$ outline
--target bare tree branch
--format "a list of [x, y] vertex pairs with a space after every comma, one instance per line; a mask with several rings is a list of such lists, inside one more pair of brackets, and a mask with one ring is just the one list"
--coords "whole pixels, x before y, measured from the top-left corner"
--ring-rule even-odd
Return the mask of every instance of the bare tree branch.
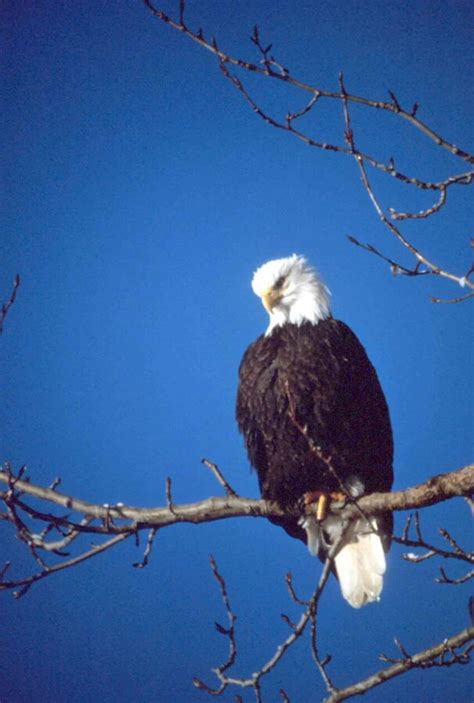
[[[337, 703], [353, 696], [362, 694], [386, 681], [416, 668], [429, 668], [435, 666], [449, 666], [455, 663], [460, 664], [468, 663], [470, 659], [470, 648], [459, 654], [455, 651], [474, 639], [474, 627], [470, 627], [436, 645], [422, 651], [412, 656], [408, 655], [396, 661], [392, 666], [382, 670], [355, 684], [339, 690], [326, 699], [324, 703]], [[383, 657], [386, 661], [389, 658]]]
[[390, 265], [390, 270], [393, 275], [418, 276], [430, 275], [433, 273], [430, 269], [421, 269], [421, 262], [418, 261], [413, 268], [408, 268], [383, 254], [374, 246], [368, 243], [362, 243], [351, 235], [347, 235], [348, 240], [353, 244], [371, 253], [385, 261]]
[[100, 545], [95, 545], [85, 552], [75, 557], [51, 566], [44, 565], [43, 570], [31, 576], [13, 581], [4, 581], [0, 582], [0, 590], [10, 589], [22, 586], [21, 590], [13, 593], [15, 598], [20, 598], [27, 592], [33, 583], [37, 582], [50, 575], [66, 569], [71, 568], [89, 559], [102, 553], [128, 538], [133, 533], [124, 533], [115, 536]]
[[[230, 606], [225, 581], [216, 569], [215, 562], [211, 562], [214, 574], [220, 585], [221, 594], [226, 610], [230, 624], [230, 629], [226, 630], [219, 625], [218, 631], [229, 636], [230, 646], [229, 657], [224, 665], [213, 669], [220, 682], [219, 687], [214, 689], [198, 679], [193, 679], [196, 687], [212, 695], [220, 695], [230, 686], [252, 689], [257, 703], [261, 703], [262, 699], [261, 683], [263, 678], [273, 671], [288, 651], [301, 637], [310, 622], [312, 629], [312, 641], [313, 651], [317, 652], [316, 645], [316, 634], [318, 604], [330, 574], [334, 558], [344, 537], [344, 531], [335, 544], [331, 547], [318, 583], [310, 599], [306, 603], [295, 597], [293, 587], [289, 585], [290, 594], [298, 604], [303, 604], [307, 607], [296, 624], [290, 623], [291, 633], [276, 649], [260, 668], [250, 676], [243, 678], [232, 677], [225, 673], [235, 663], [237, 656], [237, 646], [234, 627], [236, 617]], [[287, 576], [287, 583], [291, 584], [291, 577]], [[283, 699], [288, 700], [288, 695], [284, 692]], [[324, 670], [327, 660], [320, 666]]]
[[[40, 568], [39, 572], [18, 579], [0, 580], [0, 590], [27, 587], [53, 573], [73, 566], [113, 547], [125, 538], [132, 536], [136, 538], [141, 531], [149, 530], [147, 543], [142, 561], [134, 564], [141, 569], [147, 565], [158, 530], [176, 524], [186, 523], [197, 524], [238, 517], [280, 517], [314, 512], [314, 505], [283, 510], [276, 503], [230, 495], [219, 498], [211, 498], [191, 504], [171, 504], [171, 493], [167, 493], [167, 507], [141, 508], [123, 505], [94, 504], [60, 493], [54, 488], [38, 486], [24, 479], [25, 467], [16, 476], [8, 465], [0, 472], [0, 482], [7, 483], [7, 490], [0, 493], [7, 510], [0, 517], [13, 525], [19, 538], [23, 541]], [[332, 512], [339, 512], [343, 521], [360, 515], [376, 515], [384, 512], [426, 507], [454, 497], [469, 496], [474, 492], [474, 466], [467, 466], [459, 470], [433, 477], [423, 484], [401, 491], [390, 493], [376, 493], [362, 497], [343, 506], [338, 502], [331, 505]], [[110, 539], [54, 566], [46, 564], [40, 554], [41, 551], [52, 552], [59, 556], [70, 556], [61, 551], [85, 534], [122, 537], [119, 539]], [[25, 501], [26, 495], [69, 510], [66, 515], [59, 515], [33, 507]], [[410, 542], [407, 533], [403, 544], [437, 550], [423, 541], [419, 530], [416, 544]], [[30, 520], [42, 522], [46, 527], [37, 533], [29, 527], [22, 515]], [[458, 545], [450, 553], [465, 561], [469, 561], [467, 554]], [[47, 540], [48, 535], [54, 530], [61, 534], [60, 540]], [[70, 512], [83, 516], [78, 519], [72, 519]], [[438, 550], [438, 556], [445, 557], [445, 551]], [[457, 544], [449, 534], [450, 545]]]
[[215, 624], [216, 630], [222, 635], [227, 637], [229, 642], [229, 655], [225, 662], [213, 670], [221, 682], [217, 690], [210, 687], [198, 678], [194, 678], [193, 682], [196, 687], [212, 695], [219, 695], [224, 691], [227, 686], [225, 672], [234, 665], [237, 655], [237, 648], [235, 630], [236, 616], [230, 605], [230, 601], [225, 580], [218, 570], [217, 563], [211, 554], [210, 559], [211, 568], [214, 576], [219, 585], [222, 600], [224, 604], [229, 624], [228, 628], [224, 627], [217, 622]]
[[[267, 56], [270, 48], [264, 48], [260, 42], [258, 28], [252, 39], [252, 43], [257, 46], [261, 54], [261, 59], [258, 64], [234, 57], [224, 52], [217, 44], [216, 40], [209, 41], [205, 39], [202, 29], [195, 33], [185, 24], [184, 17], [185, 3], [181, 0], [180, 5], [180, 17], [179, 21], [174, 20], [163, 11], [155, 7], [150, 0], [143, 0], [146, 6], [156, 18], [187, 36], [187, 37], [215, 55], [221, 63], [227, 63], [250, 72], [280, 81], [324, 98], [339, 100], [343, 99], [343, 94], [336, 92], [319, 89], [291, 75], [289, 71], [276, 61], [273, 56]], [[372, 108], [389, 112], [396, 115], [405, 120], [419, 130], [436, 144], [469, 163], [474, 163], [474, 155], [452, 143], [437, 133], [433, 129], [416, 117], [417, 109], [404, 110], [393, 93], [391, 102], [370, 99], [360, 96], [350, 94], [346, 96], [349, 101]]]
[[[443, 302], [458, 303], [464, 302], [473, 297], [474, 283], [471, 279], [473, 272], [472, 266], [465, 274], [453, 273], [433, 261], [409, 240], [391, 220], [425, 220], [446, 206], [448, 189], [454, 186], [466, 186], [474, 184], [474, 170], [455, 174], [437, 182], [424, 180], [415, 176], [406, 175], [396, 168], [394, 158], [382, 161], [367, 153], [355, 148], [353, 127], [348, 128], [349, 105], [359, 105], [369, 109], [390, 113], [404, 120], [427, 137], [435, 144], [470, 164], [474, 164], [474, 156], [446, 139], [419, 119], [417, 102], [409, 109], [404, 108], [393, 91], [389, 91], [390, 101], [374, 100], [347, 92], [342, 75], [339, 80], [340, 91], [336, 92], [313, 86], [293, 76], [290, 70], [272, 55], [272, 45], [263, 42], [257, 25], [250, 39], [259, 54], [259, 62], [252, 62], [229, 55], [219, 46], [216, 39], [207, 40], [201, 28], [195, 33], [185, 22], [185, 0], [179, 2], [179, 20], [174, 20], [148, 0], [144, 0], [147, 7], [156, 18], [178, 31], [216, 56], [223, 75], [241, 94], [251, 108], [266, 124], [290, 134], [310, 146], [321, 150], [355, 156], [364, 186], [382, 223], [408, 252], [415, 257], [416, 265], [410, 268], [387, 257], [372, 245], [362, 245], [352, 236], [350, 241], [391, 264], [392, 272], [414, 277], [430, 274], [447, 279], [469, 290], [466, 295], [453, 297]], [[389, 206], [386, 214], [372, 187], [367, 171], [369, 166], [408, 185], [438, 193], [438, 199], [429, 207], [416, 212], [400, 211]], [[310, 99], [299, 109], [287, 111], [284, 117], [271, 116], [251, 94], [241, 78], [234, 71], [252, 73], [269, 80], [276, 80], [310, 94]], [[320, 137], [316, 138], [296, 126], [306, 117], [313, 114], [319, 105], [326, 100], [339, 101], [343, 104], [346, 124], [345, 145], [331, 143]], [[432, 302], [442, 302], [441, 298], [431, 297]]]
[[[443, 186], [439, 187], [440, 193], [439, 200], [434, 205], [429, 208], [416, 213], [404, 213], [396, 211], [393, 207], [388, 209], [393, 219], [397, 220], [410, 219], [424, 219], [437, 212], [445, 205], [447, 197], [447, 188]], [[470, 174], [470, 179], [472, 179], [472, 174]]]
[[[219, 483], [228, 494], [222, 498], [212, 498], [192, 504], [180, 505], [173, 503], [171, 495], [171, 481], [167, 480], [166, 507], [152, 508], [139, 508], [123, 505], [95, 505], [57, 492], [58, 479], [48, 488], [35, 485], [25, 478], [26, 467], [22, 467], [16, 476], [7, 464], [0, 477], [7, 489], [0, 496], [7, 507], [2, 519], [10, 521], [41, 569], [27, 577], [7, 579], [8, 561], [0, 571], [0, 590], [16, 589], [13, 596], [19, 598], [26, 594], [33, 584], [58, 571], [73, 567], [133, 536], [137, 541], [140, 531], [149, 530], [142, 561], [134, 563], [135, 567], [144, 568], [147, 564], [159, 529], [182, 522], [198, 523], [240, 516], [269, 517], [289, 514], [274, 503], [240, 497], [228, 491], [228, 481], [212, 462], [208, 462]], [[211, 567], [218, 583], [229, 623], [228, 627], [216, 623], [217, 632], [229, 639], [229, 653], [225, 662], [213, 669], [218, 679], [218, 687], [212, 687], [198, 678], [194, 679], [194, 686], [212, 695], [219, 695], [229, 687], [252, 689], [257, 703], [262, 702], [262, 680], [276, 668], [289, 649], [309, 630], [311, 654], [330, 695], [329, 701], [342, 700], [415, 667], [464, 663], [470, 652], [455, 653], [457, 639], [448, 642], [445, 649], [436, 646], [418, 655], [391, 662], [392, 666], [347, 689], [338, 689], [329, 674], [330, 656], [321, 656], [318, 643], [318, 605], [331, 570], [333, 558], [339, 547], [339, 542], [332, 547], [315, 591], [308, 601], [298, 598], [288, 574], [287, 583], [291, 599], [305, 609], [295, 624], [286, 615], [281, 616], [290, 628], [290, 633], [256, 671], [246, 677], [237, 677], [230, 673], [237, 659], [236, 616], [231, 607], [226, 584], [215, 562], [211, 557]], [[429, 506], [452, 497], [469, 496], [474, 492], [474, 466], [468, 466], [450, 473], [437, 476], [424, 483], [404, 491], [372, 494], [337, 508], [343, 520], [358, 515], [360, 510], [367, 514]], [[72, 557], [57, 551], [72, 544], [82, 533], [108, 537], [102, 542]], [[24, 501], [29, 496], [69, 510], [67, 515], [56, 515], [51, 512], [41, 511]], [[410, 541], [408, 524], [402, 536], [404, 544], [437, 550], [423, 540], [418, 516], [415, 521], [416, 539]], [[451, 534], [443, 530], [442, 535], [453, 550], [445, 554], [467, 561], [468, 556]], [[39, 555], [38, 549], [68, 557], [50, 567]], [[28, 519], [43, 523], [47, 526], [37, 534], [28, 525], [22, 514]], [[61, 533], [61, 540], [49, 540], [48, 536], [55, 530]], [[83, 518], [75, 522], [70, 513], [80, 513]], [[443, 582], [454, 583], [442, 570]], [[282, 700], [289, 700], [288, 694], [282, 690]], [[302, 507], [294, 506], [295, 513], [301, 514]], [[445, 557], [444, 550], [438, 550], [438, 556]], [[306, 511], [314, 510], [314, 506], [306, 506]]]
[[465, 301], [469, 299], [474, 298], [474, 290], [473, 292], [465, 294], [467, 295], [446, 299], [435, 297], [431, 297], [431, 301], [434, 303], [441, 303], [454, 304]]
[[[426, 266], [429, 272], [449, 279], [464, 287], [466, 285], [474, 289], [474, 284], [467, 280], [466, 276], [459, 276], [451, 273], [443, 269], [431, 261], [416, 248], [386, 216], [380, 203], [374, 192], [370, 183], [364, 163], [355, 145], [354, 136], [351, 124], [348, 100], [344, 82], [343, 74], [341, 73], [339, 77], [345, 121], [345, 139], [355, 159], [360, 171], [362, 181], [372, 203], [381, 221], [403, 246], [408, 249], [415, 258], [419, 264]], [[414, 272], [413, 275], [420, 275]]]
[[[83, 532], [117, 534], [129, 530], [122, 524], [115, 524], [115, 521], [131, 520], [137, 528], [154, 526], [160, 528], [179, 523], [190, 523], [195, 524], [236, 517], [280, 517], [300, 514], [296, 508], [292, 511], [284, 511], [274, 502], [235, 496], [213, 497], [191, 504], [174, 504], [172, 513], [168, 507], [141, 508], [124, 505], [100, 505], [91, 503], [17, 478], [14, 482], [15, 490], [99, 520], [105, 521], [109, 517], [114, 521], [108, 526], [83, 525], [60, 518], [31, 510], [31, 516], [46, 521], [53, 519], [59, 524], [65, 524]], [[401, 511], [427, 507], [451, 498], [471, 495], [474, 491], [474, 465], [468, 465], [455, 471], [435, 476], [421, 484], [401, 491], [385, 493], [375, 493], [358, 498], [357, 505], [348, 505], [343, 508], [345, 518], [353, 518], [358, 512], [358, 506], [368, 514], [375, 515], [390, 511]], [[0, 482], [9, 484], [12, 479], [4, 469], [0, 474]], [[8, 493], [1, 493], [0, 498], [5, 499]], [[23, 509], [24, 504], [19, 501]]]
[[[417, 563], [428, 560], [434, 556], [438, 556], [447, 559], [452, 558], [470, 563], [474, 563], [474, 554], [466, 551], [442, 528], [439, 529], [440, 534], [451, 544], [452, 550], [450, 551], [443, 549], [426, 542], [422, 535], [420, 521], [418, 511], [413, 515], [409, 516], [401, 537], [394, 536], [393, 540], [402, 545], [427, 550], [421, 555], [417, 555], [410, 553], [402, 555], [406, 560], [413, 563]], [[415, 537], [410, 539], [409, 535], [413, 523], [415, 533]]]
[[441, 577], [435, 579], [436, 583], [454, 585], [459, 585], [465, 583], [474, 577], [474, 569], [460, 577], [452, 579], [453, 578], [448, 577], [444, 569], [441, 566], [440, 569]]

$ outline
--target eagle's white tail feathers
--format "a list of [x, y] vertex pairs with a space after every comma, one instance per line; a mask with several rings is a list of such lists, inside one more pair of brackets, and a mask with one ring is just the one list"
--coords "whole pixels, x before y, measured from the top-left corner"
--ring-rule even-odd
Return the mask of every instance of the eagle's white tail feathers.
[[[370, 528], [365, 520], [360, 520], [354, 530], [349, 542], [342, 547], [335, 558], [335, 565], [343, 597], [355, 608], [359, 608], [367, 603], [379, 600], [383, 585], [383, 578], [386, 568], [385, 556], [380, 537]], [[376, 522], [372, 521], [375, 529], [376, 529]]]
[[[379, 600], [383, 585], [383, 578], [386, 568], [385, 556], [380, 536], [375, 531], [377, 527], [377, 522], [374, 518], [370, 524], [363, 518], [353, 522], [345, 536], [343, 545], [335, 557], [335, 566], [343, 596], [353, 608], [359, 608], [367, 603]], [[329, 517], [321, 525], [312, 515], [304, 519], [301, 524], [307, 533], [308, 546], [309, 550], [313, 555], [317, 555], [321, 536], [321, 527], [329, 537], [329, 542], [333, 544], [339, 537], [342, 524], [338, 524]]]

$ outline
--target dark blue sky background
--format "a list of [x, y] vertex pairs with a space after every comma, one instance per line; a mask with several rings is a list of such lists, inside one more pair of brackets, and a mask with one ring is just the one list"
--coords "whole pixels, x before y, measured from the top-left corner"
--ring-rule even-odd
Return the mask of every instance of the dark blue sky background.
[[[429, 295], [455, 296], [461, 289], [438, 280], [394, 278], [380, 261], [347, 243], [349, 233], [411, 264], [377, 220], [351, 159], [313, 150], [262, 123], [222, 77], [212, 56], [155, 20], [139, 2], [38, 2], [4, 3], [4, 101], [1, 136], [4, 159], [1, 290], [5, 300], [16, 272], [23, 277], [18, 299], [6, 320], [3, 347], [2, 455], [17, 467], [27, 462], [33, 482], [48, 484], [60, 474], [65, 492], [96, 502], [163, 505], [166, 476], [172, 476], [174, 501], [190, 502], [221, 493], [214, 479], [199, 463], [203, 455], [218, 463], [233, 486], [244, 496], [259, 493], [234, 422], [237, 369], [245, 347], [267, 326], [266, 313], [249, 288], [253, 270], [266, 260], [297, 252], [308, 256], [332, 290], [334, 314], [355, 329], [377, 369], [391, 409], [396, 445], [396, 489], [466, 464], [472, 447], [472, 317], [468, 304], [434, 306]], [[0, 699], [2, 703], [197, 702], [206, 698], [191, 685], [193, 675], [212, 681], [211, 667], [226, 659], [225, 643], [213, 626], [226, 618], [207, 560], [212, 552], [227, 580], [231, 601], [238, 616], [239, 662], [235, 673], [246, 676], [264, 662], [289, 632], [279, 613], [297, 614], [285, 591], [284, 574], [291, 569], [300, 595], [310, 594], [322, 567], [300, 545], [263, 520], [242, 519], [197, 527], [174, 527], [159, 534], [148, 569], [131, 568], [142, 555], [131, 543], [39, 584], [20, 602], [3, 593], [0, 620]], [[275, 54], [296, 75], [319, 87], [336, 90], [338, 71], [344, 70], [349, 91], [383, 100], [391, 88], [404, 105], [420, 102], [420, 117], [453, 142], [473, 151], [472, 4], [467, 2], [207, 2], [189, 3], [189, 24], [217, 37], [225, 49], [256, 59], [248, 38], [256, 21]], [[415, 653], [466, 627], [468, 589], [433, 584], [436, 564], [408, 565], [394, 546], [381, 603], [355, 612], [342, 600], [336, 583], [330, 583], [321, 605], [320, 650], [333, 653], [332, 672], [337, 686], [348, 684], [380, 668], [378, 652], [395, 655], [394, 635]], [[358, 145], [422, 178], [436, 180], [467, 168], [395, 117], [352, 111]], [[461, 188], [449, 192], [449, 207], [427, 223], [407, 223], [404, 230], [433, 260], [462, 275], [468, 267], [471, 193]], [[366, 701], [468, 700], [469, 670], [460, 668], [409, 674], [368, 695]], [[270, 702], [283, 685], [294, 703], [321, 699], [325, 693], [304, 641], [290, 653], [265, 687]], [[463, 500], [425, 512], [422, 519], [431, 540], [441, 524], [461, 540], [468, 540], [469, 512]], [[433, 204], [430, 195], [375, 176], [374, 185], [387, 206], [416, 211]], [[303, 106], [307, 96], [251, 78], [249, 85], [280, 115]], [[340, 105], [327, 105], [306, 124], [324, 140], [342, 141], [343, 123]], [[33, 568], [6, 524], [0, 525], [1, 560], [12, 558], [17, 576]], [[461, 574], [449, 563], [449, 575]]]

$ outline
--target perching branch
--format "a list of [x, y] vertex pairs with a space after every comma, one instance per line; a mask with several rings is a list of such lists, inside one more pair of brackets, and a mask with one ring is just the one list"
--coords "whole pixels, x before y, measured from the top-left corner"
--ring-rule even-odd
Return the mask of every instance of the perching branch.
[[[6, 512], [0, 514], [1, 519], [13, 525], [18, 536], [28, 548], [41, 570], [28, 577], [0, 581], [0, 590], [12, 589], [22, 586], [29, 586], [55, 572], [74, 566], [117, 544], [129, 536], [136, 536], [143, 531], [150, 531], [143, 560], [135, 566], [146, 566], [157, 532], [172, 525], [185, 523], [198, 524], [239, 517], [266, 517], [301, 516], [302, 508], [298, 506], [285, 511], [273, 502], [242, 497], [230, 494], [223, 497], [214, 497], [191, 504], [171, 503], [168, 484], [166, 507], [141, 508], [124, 505], [95, 504], [61, 493], [54, 487], [42, 487], [25, 480], [23, 467], [16, 476], [8, 465], [0, 473], [0, 482], [6, 484], [7, 490], [0, 492], [0, 498], [6, 506]], [[375, 515], [390, 511], [420, 509], [456, 497], [473, 495], [474, 491], [474, 466], [467, 466], [456, 471], [436, 476], [417, 486], [393, 493], [376, 493], [362, 497], [341, 508], [338, 503], [332, 510], [339, 511], [342, 519], [351, 519], [363, 511], [364, 515]], [[85, 535], [122, 537], [119, 539], [111, 539], [59, 564], [48, 566], [39, 555], [43, 552], [53, 552], [58, 556], [70, 556], [61, 552], [64, 548], [77, 543], [78, 538]], [[34, 507], [27, 501], [27, 497], [38, 499], [44, 503], [44, 509]], [[52, 505], [68, 510], [65, 515], [50, 511]], [[37, 532], [30, 523], [43, 525]], [[308, 513], [315, 509], [311, 505], [304, 508]], [[56, 532], [58, 539], [47, 539]], [[75, 512], [79, 517], [72, 517]]]
[[[110, 520], [110, 524], [99, 526], [89, 524], [85, 525], [29, 508], [19, 497], [15, 499], [20, 508], [29, 510], [30, 515], [46, 522], [52, 520], [68, 526], [72, 525], [81, 532], [100, 534], [118, 534], [130, 529], [117, 521], [132, 521], [137, 529], [153, 527], [162, 528], [179, 523], [190, 523], [195, 524], [239, 517], [279, 517], [300, 515], [297, 507], [285, 511], [274, 502], [237, 496], [213, 497], [191, 504], [173, 504], [173, 511], [168, 507], [141, 508], [124, 505], [95, 504], [16, 478], [7, 470], [0, 470], [0, 481], [10, 486], [10, 491], [0, 494], [0, 499], [7, 499], [11, 490], [37, 498], [100, 521]], [[423, 483], [404, 490], [385, 493], [375, 493], [358, 498], [357, 505], [368, 514], [376, 515], [391, 511], [401, 511], [424, 508], [455, 497], [469, 496], [474, 493], [474, 465], [468, 465], [457, 470], [435, 476]], [[343, 517], [350, 519], [358, 513], [357, 507], [349, 505], [343, 508]]]

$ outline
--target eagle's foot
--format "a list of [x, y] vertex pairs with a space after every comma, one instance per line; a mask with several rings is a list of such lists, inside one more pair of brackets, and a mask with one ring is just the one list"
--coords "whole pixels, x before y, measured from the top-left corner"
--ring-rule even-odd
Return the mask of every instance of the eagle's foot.
[[314, 503], [317, 503], [316, 514], [316, 519], [319, 521], [323, 521], [327, 516], [329, 504], [330, 501], [341, 503], [345, 502], [346, 496], [344, 493], [336, 491], [332, 492], [316, 491], [307, 491], [303, 496], [303, 505], [306, 507]]

